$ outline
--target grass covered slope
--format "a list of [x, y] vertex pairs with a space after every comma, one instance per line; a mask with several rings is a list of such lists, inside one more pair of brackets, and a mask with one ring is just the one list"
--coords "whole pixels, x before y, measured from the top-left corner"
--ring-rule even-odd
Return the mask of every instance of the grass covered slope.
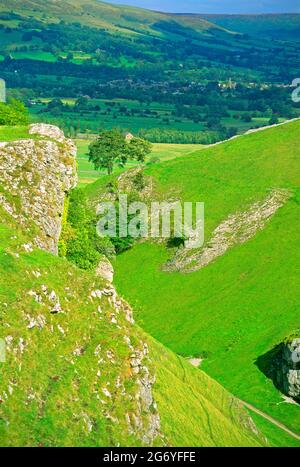
[[264, 37], [272, 39], [287, 41], [299, 41], [300, 35], [300, 14], [295, 13], [293, 14], [282, 14], [240, 15], [200, 15], [201, 17], [211, 22], [228, 29], [253, 36]]
[[[38, 250], [26, 254], [22, 245], [25, 239], [18, 235], [15, 228], [11, 229], [7, 224], [1, 226], [1, 280], [0, 285], [1, 335], [6, 341], [6, 362], [1, 364], [1, 400], [0, 445], [5, 446], [79, 446], [138, 445], [147, 443], [149, 416], [139, 410], [139, 375], [133, 374], [130, 362], [131, 354], [143, 348], [140, 332], [135, 332], [127, 321], [124, 310], [117, 311], [112, 305], [110, 294], [97, 297], [92, 291], [104, 289], [105, 285], [102, 281], [79, 271], [68, 262]], [[126, 413], [136, 416], [139, 426], [132, 429]]]
[[193, 367], [189, 363], [160, 344], [151, 340], [151, 350], [156, 369], [156, 383], [154, 387], [154, 395], [157, 401], [161, 417], [162, 432], [165, 433], [170, 444], [174, 446], [267, 446], [271, 445], [256, 427], [249, 415], [245, 412], [240, 403], [235, 399], [221, 386], [204, 373]]
[[[155, 143], [152, 146], [152, 152], [146, 157], [146, 163], [156, 163], [172, 159], [178, 157], [182, 157], [197, 150], [201, 149], [201, 145], [193, 144], [177, 144]], [[93, 164], [88, 159], [89, 145], [94, 140], [90, 139], [88, 140], [78, 139], [76, 141], [78, 152], [77, 160], [78, 162], [78, 174], [80, 183], [84, 185], [85, 184], [94, 182], [107, 172], [103, 171], [100, 172], [95, 170]], [[137, 165], [136, 161], [129, 161], [126, 165], [126, 170], [133, 166]], [[2, 136], [0, 128], [0, 138]]]
[[[7, 343], [7, 361], [0, 364], [1, 375], [0, 390], [0, 446], [108, 446], [120, 444], [124, 446], [145, 444], [143, 436], [147, 430], [149, 414], [143, 413], [138, 416], [136, 395], [139, 385], [130, 365], [131, 350], [126, 342], [129, 338], [134, 348], [140, 348], [143, 342], [148, 342], [150, 348], [149, 361], [144, 362], [155, 376], [154, 395], [161, 422], [160, 431], [153, 444], [223, 446], [253, 446], [265, 443], [246, 413], [224, 389], [203, 373], [198, 371], [142, 333], [137, 326], [130, 326], [121, 312], [117, 316], [118, 324], [113, 324], [112, 317], [116, 315], [109, 298], [104, 296], [101, 300], [90, 295], [93, 290], [103, 290], [105, 283], [89, 274], [81, 272], [66, 261], [41, 251], [26, 252], [22, 246], [26, 240], [8, 220], [1, 227], [0, 296], [1, 334]], [[135, 414], [142, 425], [131, 429], [127, 419]], [[53, 312], [52, 290], [60, 304], [62, 312]]]
[[193, 274], [168, 273], [160, 270], [172, 253], [162, 245], [142, 243], [118, 257], [116, 263], [116, 283], [119, 291], [130, 301], [137, 311], [136, 317], [145, 330], [173, 350], [184, 356], [203, 356], [204, 360], [201, 367], [237, 396], [271, 415], [295, 431], [300, 431], [299, 405], [284, 403], [280, 394], [256, 363], [258, 358], [264, 355], [300, 326], [299, 315], [300, 294], [299, 289], [300, 194], [299, 189], [300, 175], [299, 136], [300, 122], [298, 121], [242, 137], [201, 151], [201, 157], [194, 155], [164, 163], [146, 171], [156, 182], [156, 195], [166, 199], [180, 198], [185, 201], [205, 201], [206, 243], [210, 238], [213, 230], [232, 213], [246, 210], [248, 206], [259, 200], [264, 199], [273, 188], [287, 188], [292, 192], [289, 201], [279, 209], [267, 226], [248, 242], [233, 248], [214, 262]]
[[23, 139], [32, 138], [32, 135], [29, 135], [29, 131], [27, 126], [19, 126], [15, 127], [9, 126], [0, 126], [0, 142], [10, 141], [14, 141], [18, 139]]
[[[18, 14], [29, 16], [34, 12], [34, 17], [53, 22], [57, 22], [58, 18], [70, 22], [80, 21], [81, 24], [90, 26], [103, 28], [108, 31], [120, 32], [129, 35], [140, 33], [152, 33], [159, 36], [154, 26], [157, 22], [162, 21], [167, 23], [177, 20], [177, 16], [152, 11], [144, 9], [127, 6], [121, 6], [95, 0], [66, 0], [58, 2], [54, 0], [50, 0], [47, 4], [41, 0], [28, 1], [10, 0], [9, 2], [2, 0], [0, 3], [0, 11], [13, 11]], [[210, 29], [224, 31], [223, 27], [209, 23], [207, 20], [198, 17], [196, 23], [188, 15], [182, 22], [185, 27], [193, 27], [194, 31], [208, 33]]]
[[[17, 206], [23, 216], [25, 197], [37, 194], [40, 186], [35, 176], [41, 169], [38, 164], [28, 166], [25, 159], [18, 162], [19, 174], [35, 181], [33, 187], [29, 183], [27, 191], [15, 191], [16, 175], [11, 184], [0, 183], [0, 190], [6, 197], [0, 212], [0, 339], [5, 340], [6, 360], [0, 363], [0, 446], [131, 446], [150, 445], [257, 446], [264, 445], [265, 441], [245, 411], [228, 392], [213, 380], [164, 348], [134, 325], [130, 308], [116, 293], [113, 286], [91, 272], [81, 271], [66, 260], [35, 248], [33, 237], [41, 227], [36, 218], [27, 213], [25, 227], [11, 209], [11, 203]], [[59, 180], [67, 162], [50, 160]], [[47, 200], [49, 193], [40, 191], [41, 202]], [[9, 161], [9, 155], [2, 147], [2, 158]], [[40, 164], [44, 164], [44, 154], [40, 148]], [[53, 209], [58, 200], [53, 196], [50, 203]]]

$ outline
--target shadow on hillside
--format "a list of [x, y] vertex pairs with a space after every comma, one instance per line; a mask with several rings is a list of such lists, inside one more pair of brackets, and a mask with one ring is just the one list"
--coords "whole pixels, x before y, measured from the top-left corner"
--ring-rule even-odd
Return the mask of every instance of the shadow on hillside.
[[282, 392], [283, 392], [282, 383], [280, 376], [280, 367], [282, 358], [283, 344], [281, 343], [266, 353], [258, 357], [254, 363], [258, 368], [267, 378], [271, 380], [276, 388]]

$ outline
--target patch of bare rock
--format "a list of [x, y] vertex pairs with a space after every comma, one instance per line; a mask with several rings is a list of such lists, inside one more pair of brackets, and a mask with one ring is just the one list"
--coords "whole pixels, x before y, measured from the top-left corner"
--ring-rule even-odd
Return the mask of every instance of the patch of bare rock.
[[34, 241], [35, 245], [54, 254], [58, 253], [58, 242], [61, 231], [61, 222], [64, 209], [65, 196], [77, 184], [76, 161], [76, 146], [72, 141], [64, 137], [63, 132], [55, 126], [43, 124], [35, 124], [30, 126], [29, 133], [33, 135], [40, 135], [41, 138], [24, 139], [5, 143], [0, 146], [0, 184], [3, 189], [0, 195], [0, 205], [26, 229], [31, 229], [33, 223], [37, 228], [37, 233]]
[[225, 254], [228, 250], [236, 245], [244, 243], [251, 239], [258, 231], [263, 229], [279, 208], [283, 206], [290, 196], [290, 191], [283, 189], [278, 189], [272, 191], [264, 200], [257, 202], [252, 205], [245, 211], [232, 214], [226, 219], [214, 230], [211, 238], [203, 248], [194, 250], [183, 248], [179, 248], [173, 258], [165, 265], [164, 269], [168, 271], [179, 271], [189, 273], [196, 271], [206, 266], [217, 258]]

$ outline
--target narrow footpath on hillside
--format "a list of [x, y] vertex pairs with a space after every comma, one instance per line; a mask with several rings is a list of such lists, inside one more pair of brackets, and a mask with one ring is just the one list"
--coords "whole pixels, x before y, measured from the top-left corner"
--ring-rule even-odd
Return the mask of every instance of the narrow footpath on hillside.
[[[244, 407], [254, 412], [270, 422], [271, 423], [287, 433], [294, 438], [300, 441], [300, 435], [294, 432], [282, 423], [272, 417], [271, 416], [252, 405], [234, 396], [237, 401], [241, 403]], [[186, 374], [184, 366], [183, 366], [181, 358], [177, 355], [179, 361], [181, 365], [184, 375], [183, 381], [186, 381]], [[189, 359], [188, 361], [194, 366], [198, 368], [199, 368], [199, 365], [195, 365], [192, 361], [193, 360], [199, 360], [197, 359]]]
[[241, 404], [245, 407], [261, 416], [273, 424], [287, 433], [291, 436], [298, 440], [300, 440], [300, 435], [292, 431], [287, 427], [283, 424], [275, 419], [264, 412], [258, 409], [254, 406], [242, 400], [238, 399]]

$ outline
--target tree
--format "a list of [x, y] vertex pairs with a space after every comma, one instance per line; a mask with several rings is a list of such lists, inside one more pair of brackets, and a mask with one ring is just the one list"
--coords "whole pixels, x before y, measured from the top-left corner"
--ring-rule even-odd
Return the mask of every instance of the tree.
[[126, 143], [125, 139], [122, 133], [117, 130], [106, 130], [101, 132], [96, 140], [90, 144], [89, 149], [89, 159], [94, 165], [95, 170], [106, 169], [109, 175], [112, 173], [114, 164], [117, 163], [120, 167], [124, 166], [127, 160]]
[[16, 99], [11, 99], [8, 104], [4, 103], [0, 103], [0, 125], [9, 125], [13, 126], [20, 125], [27, 125], [29, 120], [28, 112], [24, 104]]
[[75, 102], [75, 106], [76, 110], [86, 110], [88, 107], [89, 100], [88, 98], [84, 96], [81, 96], [77, 98]]
[[273, 125], [278, 124], [279, 121], [277, 116], [274, 113], [269, 120], [269, 125]]
[[58, 108], [61, 112], [64, 106], [63, 102], [58, 98], [54, 98], [47, 104], [47, 108], [52, 111], [53, 109]]
[[152, 144], [148, 141], [141, 138], [135, 137], [130, 140], [128, 147], [129, 159], [137, 160], [139, 162], [144, 162], [145, 159], [147, 155], [149, 155], [152, 151]]
[[246, 114], [242, 116], [242, 120], [245, 122], [249, 123], [253, 120], [252, 119], [251, 115], [247, 114]]
[[66, 59], [68, 60], [66, 61], [70, 61], [69, 62], [73, 60], [74, 58], [74, 57], [73, 53], [69, 52], [67, 55]]
[[70, 198], [67, 198], [68, 204], [67, 218], [63, 223], [63, 231], [60, 239], [59, 250], [61, 256], [65, 256], [79, 267], [83, 269], [92, 269], [98, 265], [102, 255], [109, 257], [115, 255], [115, 249], [108, 237], [103, 238], [97, 235], [96, 227], [97, 221], [95, 212], [89, 207], [86, 195], [82, 189], [76, 189], [72, 191]]
[[146, 155], [151, 152], [151, 144], [148, 142], [140, 138], [134, 138], [130, 141], [126, 140], [122, 132], [116, 129], [111, 130], [105, 130], [101, 132], [98, 137], [89, 147], [89, 159], [94, 165], [95, 170], [106, 169], [109, 175], [112, 173], [114, 165], [117, 164], [121, 167], [124, 167], [128, 159], [135, 160], [142, 162], [145, 160]]
[[212, 115], [208, 115], [205, 117], [206, 121], [206, 125], [208, 129], [219, 129], [221, 123], [220, 122], [220, 118], [217, 116], [213, 114]]

